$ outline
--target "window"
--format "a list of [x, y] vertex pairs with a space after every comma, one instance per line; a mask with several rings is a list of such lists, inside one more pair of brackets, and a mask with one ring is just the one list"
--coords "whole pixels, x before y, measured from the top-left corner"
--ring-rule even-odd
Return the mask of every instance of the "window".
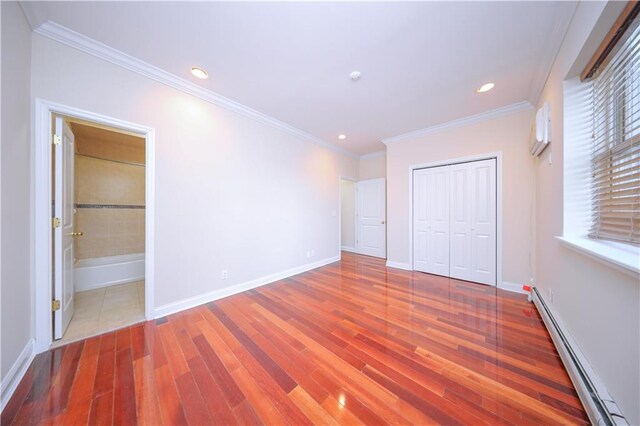
[[566, 247], [602, 262], [624, 273], [637, 278], [640, 270], [640, 3], [629, 2], [581, 74], [564, 79], [563, 87], [563, 235], [556, 238]]
[[639, 20], [635, 19], [626, 31], [625, 38], [618, 41], [613, 51], [609, 53], [610, 58], [608, 63], [598, 71], [592, 82], [593, 139], [591, 149], [591, 224], [588, 235], [592, 238], [616, 241], [640, 246], [640, 29]]

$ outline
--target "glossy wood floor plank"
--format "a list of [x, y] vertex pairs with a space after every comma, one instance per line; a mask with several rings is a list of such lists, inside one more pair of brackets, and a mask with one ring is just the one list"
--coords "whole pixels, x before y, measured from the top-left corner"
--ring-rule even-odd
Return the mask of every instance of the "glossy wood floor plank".
[[2, 414], [1, 424], [127, 425], [228, 424], [258, 425], [351, 424], [466, 424], [479, 425], [588, 424], [588, 420], [538, 313], [525, 297], [491, 287], [424, 274], [385, 268], [383, 260], [345, 253], [339, 262], [186, 311], [61, 347], [37, 356]]

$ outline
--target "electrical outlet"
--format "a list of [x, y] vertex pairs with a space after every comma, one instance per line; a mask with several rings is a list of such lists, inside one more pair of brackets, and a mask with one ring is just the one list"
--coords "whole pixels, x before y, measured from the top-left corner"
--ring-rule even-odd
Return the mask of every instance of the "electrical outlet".
[[306, 254], [306, 258], [310, 258], [311, 256], [311, 251], [307, 251]]
[[229, 278], [228, 270], [225, 269], [221, 271], [221, 279], [225, 280]]
[[315, 256], [315, 251], [313, 250], [310, 251], [311, 257]]
[[550, 303], [553, 303], [554, 301], [554, 293], [550, 287], [548, 290], [548, 298]]

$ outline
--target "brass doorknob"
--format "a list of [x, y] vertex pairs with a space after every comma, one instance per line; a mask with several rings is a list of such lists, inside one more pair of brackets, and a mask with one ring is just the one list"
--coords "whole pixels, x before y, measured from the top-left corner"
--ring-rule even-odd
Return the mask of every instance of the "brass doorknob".
[[83, 232], [73, 232], [69, 235], [76, 237], [79, 236], [83, 236]]

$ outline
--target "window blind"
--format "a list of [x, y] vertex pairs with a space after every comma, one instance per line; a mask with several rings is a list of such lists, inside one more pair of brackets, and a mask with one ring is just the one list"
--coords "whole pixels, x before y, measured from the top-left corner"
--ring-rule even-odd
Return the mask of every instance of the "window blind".
[[592, 223], [589, 233], [590, 237], [640, 245], [640, 30], [639, 19], [635, 19], [612, 53], [612, 58], [593, 80], [593, 141], [591, 153], [592, 185]]

